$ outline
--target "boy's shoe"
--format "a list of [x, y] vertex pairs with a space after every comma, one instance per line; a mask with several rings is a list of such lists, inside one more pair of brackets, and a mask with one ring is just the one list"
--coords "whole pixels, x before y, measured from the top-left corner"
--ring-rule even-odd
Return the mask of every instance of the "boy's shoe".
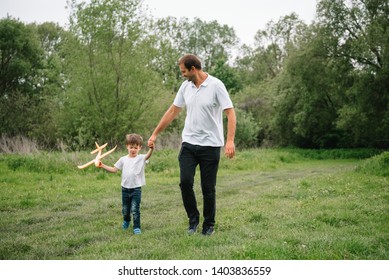
[[192, 235], [196, 232], [198, 224], [191, 224], [188, 229], [187, 231], [188, 235]]
[[122, 225], [122, 229], [125, 230], [129, 228], [130, 222], [128, 221], [123, 221]]
[[213, 234], [214, 232], [214, 226], [211, 226], [203, 228], [202, 233], [202, 235], [207, 236], [209, 236]]
[[141, 229], [139, 228], [135, 228], [133, 231], [135, 235], [137, 235], [141, 234]]

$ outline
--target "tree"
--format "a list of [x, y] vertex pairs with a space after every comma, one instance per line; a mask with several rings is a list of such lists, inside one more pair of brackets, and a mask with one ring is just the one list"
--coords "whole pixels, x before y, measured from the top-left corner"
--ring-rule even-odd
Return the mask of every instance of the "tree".
[[[267, 25], [265, 30], [259, 30], [256, 35], [255, 40], [255, 50], [247, 46], [243, 46], [243, 52], [237, 59], [237, 67], [240, 80], [244, 86], [242, 90], [236, 94], [237, 102], [238, 106], [247, 112], [251, 114], [256, 122], [261, 124], [257, 133], [258, 144], [264, 141], [274, 144], [274, 139], [283, 143], [283, 137], [290, 131], [285, 129], [285, 124], [284, 119], [281, 115], [283, 110], [279, 103], [276, 108], [281, 111], [275, 111], [275, 107], [280, 100], [283, 94], [279, 92], [290, 91], [287, 87], [291, 84], [283, 78], [282, 73], [284, 69], [286, 60], [293, 51], [298, 48], [307, 30], [307, 26], [293, 13], [282, 18], [277, 22], [270, 21]], [[293, 106], [293, 104], [282, 104], [286, 106]]]
[[236, 69], [228, 65], [227, 61], [222, 60], [218, 60], [212, 69], [210, 69], [209, 73], [214, 76], [221, 80], [225, 85], [229, 93], [230, 94], [234, 94], [242, 89], [242, 83], [239, 81]]
[[339, 147], [378, 146], [389, 139], [388, 126], [388, 101], [389, 97], [388, 86], [389, 77], [387, 69], [388, 61], [388, 16], [388, 1], [332, 1], [323, 0], [318, 3], [318, 21], [302, 39], [298, 45], [288, 56], [283, 64], [282, 74], [277, 77], [279, 84], [275, 105], [276, 113], [273, 124], [273, 132], [282, 145], [294, 145], [302, 147]]
[[300, 48], [291, 52], [285, 61], [284, 68], [281, 75], [277, 76], [278, 90], [275, 104], [277, 114], [275, 118], [274, 127], [274, 132], [283, 145], [292, 145], [301, 147], [316, 148], [331, 148], [338, 147], [341, 143], [342, 133], [337, 130], [335, 123], [338, 115], [338, 111], [343, 103], [343, 92], [348, 87], [350, 82], [349, 73], [351, 66], [343, 61], [339, 61], [328, 57], [322, 43], [323, 38], [320, 33], [320, 29], [312, 28], [308, 41], [306, 45], [302, 44]]
[[179, 57], [187, 53], [192, 53], [200, 57], [202, 61], [203, 67], [207, 72], [221, 66], [216, 64], [227, 62], [232, 51], [237, 47], [238, 39], [233, 28], [226, 25], [221, 25], [216, 21], [207, 22], [197, 18], [192, 21], [185, 17], [178, 19], [172, 17], [168, 17], [154, 22], [153, 26], [155, 42], [155, 47], [158, 51], [154, 62], [156, 67], [163, 77], [166, 84], [176, 92], [181, 81], [180, 80], [181, 75], [177, 67], [177, 62]]
[[[243, 50], [241, 55], [237, 57], [237, 66], [243, 70], [241, 75], [244, 82], [249, 84], [258, 82], [269, 78], [271, 79], [276, 77], [282, 69], [284, 60], [292, 49], [298, 47], [298, 44], [307, 27], [298, 17], [294, 12], [292, 14], [282, 17], [276, 22], [270, 21], [264, 30], [258, 30], [255, 36], [255, 48], [253, 49], [247, 46], [243, 46]], [[247, 77], [252, 77], [249, 79], [245, 78]]]
[[147, 131], [148, 125], [153, 120], [148, 112], [154, 109], [157, 102], [163, 102], [163, 99], [155, 100], [154, 95], [162, 92], [158, 88], [154, 70], [148, 67], [151, 60], [149, 55], [151, 48], [146, 39], [146, 35], [142, 24], [143, 20], [140, 9], [140, 0], [125, 1], [121, 0], [92, 0], [89, 4], [73, 2], [70, 25], [70, 31], [76, 36], [67, 43], [67, 72], [69, 76], [69, 84], [67, 88], [67, 100], [61, 114], [63, 132], [70, 142], [80, 146], [91, 145], [97, 140], [116, 142], [131, 130], [140, 133]]
[[17, 20], [8, 17], [4, 19], [0, 20], [0, 102], [0, 119], [1, 125], [0, 130], [0, 134], [6, 134], [10, 136], [20, 135], [31, 136], [35, 125], [43, 121], [38, 113], [41, 104], [42, 88], [43, 54], [43, 52], [39, 45], [36, 35], [31, 27], [25, 25]]
[[39, 84], [41, 88], [41, 105], [38, 113], [43, 121], [34, 126], [34, 138], [38, 140], [41, 146], [54, 147], [61, 136], [59, 133], [58, 122], [58, 113], [63, 105], [63, 101], [65, 97], [67, 79], [66, 74], [64, 71], [64, 61], [63, 50], [65, 39], [71, 35], [57, 24], [47, 22], [39, 25], [34, 24], [30, 25], [36, 35], [43, 53], [43, 67]]
[[350, 74], [353, 76], [353, 83], [345, 92], [345, 99], [343, 107], [339, 109], [339, 117], [337, 121], [338, 128], [344, 130], [349, 136], [349, 145], [358, 146], [371, 146], [386, 142], [385, 146], [389, 146], [389, 51], [389, 3], [385, 0], [369, 0], [335, 1], [323, 0], [318, 2], [318, 13], [321, 27], [325, 30], [328, 38], [327, 51], [328, 55], [334, 59], [347, 61], [353, 68]]

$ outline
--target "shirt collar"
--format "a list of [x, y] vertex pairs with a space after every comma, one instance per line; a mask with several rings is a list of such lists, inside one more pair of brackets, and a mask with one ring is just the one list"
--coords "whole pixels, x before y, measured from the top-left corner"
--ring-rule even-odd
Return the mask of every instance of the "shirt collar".
[[[206, 87], [208, 86], [210, 75], [206, 72], [205, 72], [207, 75], [207, 77], [200, 86], [200, 87], [204, 87], [202, 86]], [[196, 87], [194, 83], [192, 82], [190, 82], [192, 86], [192, 87]]]

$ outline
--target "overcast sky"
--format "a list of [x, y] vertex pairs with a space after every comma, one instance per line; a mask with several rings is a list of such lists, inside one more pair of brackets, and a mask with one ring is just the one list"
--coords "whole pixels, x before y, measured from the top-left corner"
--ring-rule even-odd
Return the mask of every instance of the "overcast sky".
[[[316, 6], [316, 0], [241, 0], [237, 1], [227, 0], [197, 0], [193, 1], [173, 0], [143, 0], [144, 4], [148, 6], [151, 14], [155, 17], [164, 17], [168, 16], [193, 18], [197, 17], [205, 21], [217, 20], [221, 24], [226, 24], [235, 29], [237, 36], [241, 39], [241, 43], [252, 44], [256, 32], [260, 29], [264, 29], [267, 23], [271, 20], [277, 21], [281, 17], [289, 14], [295, 12], [305, 23], [310, 24], [314, 18]], [[69, 12], [66, 8], [66, 0], [0, 0], [0, 18], [5, 18], [7, 14], [26, 23], [36, 22], [41, 23], [47, 21], [55, 22], [65, 27], [68, 22], [68, 18]]]

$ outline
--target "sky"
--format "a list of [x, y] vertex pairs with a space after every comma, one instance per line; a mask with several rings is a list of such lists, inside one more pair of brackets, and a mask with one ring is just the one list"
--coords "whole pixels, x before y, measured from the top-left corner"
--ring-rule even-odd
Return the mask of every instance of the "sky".
[[[220, 24], [226, 24], [234, 29], [241, 42], [250, 45], [254, 42], [254, 37], [257, 31], [261, 29], [265, 29], [267, 23], [272, 20], [277, 21], [282, 17], [291, 13], [295, 12], [305, 23], [309, 24], [314, 20], [316, 7], [316, 0], [206, 0], [197, 0], [192, 2], [180, 0], [143, 0], [144, 5], [148, 5], [149, 13], [157, 18], [172, 16], [177, 18], [184, 17], [191, 19], [197, 17], [204, 21], [209, 21], [216, 20]], [[66, 0], [0, 0], [0, 18], [4, 18], [8, 15], [18, 19], [25, 23], [42, 23], [48, 21], [57, 23], [65, 28], [68, 21], [69, 12], [66, 8]], [[83, 2], [80, 0], [76, 2]]]

